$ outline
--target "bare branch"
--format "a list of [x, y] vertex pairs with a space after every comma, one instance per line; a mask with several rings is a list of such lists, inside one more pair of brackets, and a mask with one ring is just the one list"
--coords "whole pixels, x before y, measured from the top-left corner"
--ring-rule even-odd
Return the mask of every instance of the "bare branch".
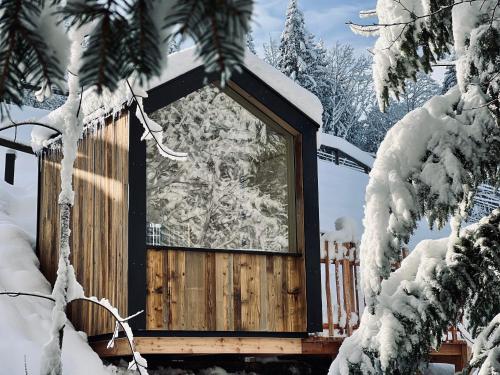
[[5, 295], [9, 297], [12, 297], [27, 296], [44, 299], [49, 300], [53, 302], [55, 302], [55, 300], [52, 296], [35, 293], [21, 292], [6, 291], [4, 292], [0, 292], [0, 295]]

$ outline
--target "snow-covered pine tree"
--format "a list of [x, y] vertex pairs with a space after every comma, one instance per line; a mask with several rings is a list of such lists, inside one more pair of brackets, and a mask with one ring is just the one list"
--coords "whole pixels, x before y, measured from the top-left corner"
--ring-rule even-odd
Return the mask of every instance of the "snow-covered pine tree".
[[451, 88], [455, 86], [458, 82], [457, 83], [456, 69], [454, 65], [450, 65], [448, 66], [447, 66], [444, 74], [444, 78], [441, 92], [442, 94], [446, 94]]
[[268, 42], [263, 43], [264, 57], [264, 61], [274, 67], [278, 69], [279, 67], [279, 46], [277, 41], [270, 35], [269, 36]]
[[281, 36], [279, 47], [279, 55], [278, 66], [279, 70], [303, 87], [312, 90], [316, 84], [312, 75], [310, 63], [314, 60], [312, 52], [312, 45], [310, 42], [310, 36], [305, 27], [304, 16], [302, 12], [298, 7], [297, 0], [290, 0], [288, 6], [286, 14], [285, 26]]
[[[404, 91], [406, 79], [414, 77], [418, 71], [429, 71], [433, 63], [448, 54], [451, 46], [456, 52], [457, 84], [446, 95], [434, 97], [423, 106], [409, 113], [389, 131], [378, 152], [366, 192], [365, 229], [361, 243], [361, 267], [367, 304], [358, 333], [343, 342], [343, 348], [331, 368], [331, 374], [355, 373], [374, 374], [414, 373], [430, 348], [439, 345], [441, 336], [447, 325], [456, 321], [463, 310], [479, 329], [471, 331], [478, 333], [499, 310], [497, 292], [490, 289], [498, 287], [498, 211], [485, 219], [472, 236], [459, 234], [461, 222], [470, 210], [478, 185], [487, 181], [498, 183], [500, 159], [500, 21], [497, 15], [499, 4], [497, 0], [459, 2], [422, 0], [402, 3], [389, 0], [378, 0], [376, 12], [380, 23], [365, 26], [351, 25], [354, 30], [363, 34], [379, 35], [374, 50], [374, 77], [380, 109], [388, 105], [390, 92], [398, 96]], [[401, 243], [406, 242], [423, 216], [433, 225], [442, 227], [449, 219], [453, 230], [448, 240], [421, 243], [429, 255], [425, 258], [415, 257], [405, 263], [409, 269], [398, 271], [388, 279], [392, 262], [399, 260]], [[498, 347], [490, 341], [482, 348], [494, 355]], [[489, 299], [491, 293], [496, 301]]]
[[249, 50], [254, 54], [257, 54], [253, 37], [253, 30], [250, 26], [250, 28], [246, 35], [246, 45]]
[[[422, 241], [402, 263], [400, 268], [383, 282], [378, 306], [375, 314], [363, 314], [360, 328], [341, 347], [338, 359], [334, 363], [329, 374], [415, 374], [424, 369], [431, 349], [438, 346], [451, 324], [458, 323], [463, 314], [466, 327], [476, 337], [500, 311], [500, 218], [500, 210], [496, 210], [473, 228], [463, 230], [459, 237], [441, 240]], [[498, 336], [492, 337], [491, 332], [499, 322], [497, 317], [493, 324], [477, 342], [472, 363], [473, 367], [480, 367], [498, 343]], [[490, 366], [495, 363], [490, 360], [485, 366]]]

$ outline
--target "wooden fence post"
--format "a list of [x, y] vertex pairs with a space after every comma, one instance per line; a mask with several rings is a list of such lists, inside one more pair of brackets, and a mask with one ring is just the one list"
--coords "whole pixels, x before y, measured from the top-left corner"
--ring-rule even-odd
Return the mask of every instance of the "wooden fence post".
[[[337, 316], [337, 322], [340, 322], [341, 317], [341, 313], [340, 286], [340, 262], [338, 258], [338, 243], [334, 241], [335, 254], [336, 254], [334, 262], [335, 266], [335, 278], [336, 284]], [[343, 332], [343, 327], [341, 327], [337, 324], [338, 328], [341, 333]], [[344, 295], [345, 297], [345, 292]]]
[[325, 259], [325, 288], [326, 296], [327, 310], [328, 328], [329, 336], [333, 336], [334, 334], [333, 320], [332, 303], [331, 295], [330, 274], [330, 265], [329, 246], [329, 242], [325, 240], [324, 249], [326, 254]]
[[351, 245], [346, 243], [342, 245], [347, 249], [347, 254], [344, 254], [343, 261], [343, 278], [344, 296], [344, 300], [346, 316], [346, 324], [347, 334], [349, 337], [352, 333], [352, 328], [350, 323], [352, 310], [353, 308], [352, 303], [352, 299], [354, 294], [354, 290], [352, 281], [351, 266], [349, 256], [350, 249]]

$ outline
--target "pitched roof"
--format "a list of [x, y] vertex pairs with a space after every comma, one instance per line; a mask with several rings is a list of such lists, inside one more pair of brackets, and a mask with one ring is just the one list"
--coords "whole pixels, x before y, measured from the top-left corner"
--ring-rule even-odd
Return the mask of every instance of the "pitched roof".
[[[249, 51], [245, 53], [243, 68], [252, 73], [305, 115], [321, 127], [323, 109], [320, 101], [316, 96]], [[122, 81], [118, 84], [118, 88], [112, 93], [105, 89], [100, 95], [92, 88], [85, 91], [81, 105], [81, 110], [84, 116], [84, 122], [88, 124], [102, 121], [106, 116], [119, 112], [123, 107], [132, 102], [132, 94], [126, 82]], [[132, 82], [134, 93], [138, 96], [147, 97], [147, 91], [155, 88], [203, 65], [202, 61], [196, 56], [195, 46], [167, 56], [165, 67], [159, 77], [152, 78], [146, 85], [141, 86]], [[32, 134], [32, 146], [36, 149], [44, 148], [46, 141], [53, 135], [52, 131], [42, 128], [34, 128]], [[57, 120], [61, 117], [59, 113], [63, 108], [59, 107], [42, 119], [44, 123], [56, 125]]]
[[[289, 102], [318, 124], [322, 125], [322, 114], [323, 110], [321, 102], [314, 94], [300, 86], [294, 81], [249, 51], [247, 49], [244, 59], [244, 63], [243, 67], [252, 73], [264, 82]], [[176, 53], [169, 55], [167, 62], [167, 66], [159, 77], [153, 78], [149, 84], [147, 90], [156, 87], [196, 68], [202, 65], [202, 61], [196, 55], [194, 46]]]

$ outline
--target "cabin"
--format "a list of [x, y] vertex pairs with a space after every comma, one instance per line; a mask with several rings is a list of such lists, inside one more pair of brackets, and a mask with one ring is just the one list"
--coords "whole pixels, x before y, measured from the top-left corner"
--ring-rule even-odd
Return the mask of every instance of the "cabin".
[[[143, 106], [147, 116], [163, 127], [165, 143], [169, 148], [187, 153], [187, 160], [181, 161], [165, 158], [154, 139], [140, 140], [144, 131], [135, 101], [122, 103], [121, 109], [107, 117], [103, 124], [89, 127], [79, 145], [74, 178], [75, 201], [72, 225], [72, 260], [78, 279], [88, 294], [107, 298], [125, 315], [145, 311], [130, 322], [138, 341], [140, 337], [271, 338], [300, 338], [322, 330], [316, 140], [321, 118], [321, 107], [317, 98], [254, 56], [247, 56], [243, 67], [222, 87], [216, 75], [206, 75], [203, 67], [194, 57], [193, 49], [171, 55], [168, 64], [173, 67], [149, 88]], [[60, 153], [56, 148], [43, 151], [40, 161], [38, 251], [43, 272], [53, 283], [57, 266], [58, 232], [58, 194]], [[91, 340], [111, 334], [115, 328], [112, 318], [96, 307], [75, 304], [70, 311], [73, 324], [88, 334]]]
[[[343, 141], [318, 135], [321, 125], [321, 104], [315, 96], [250, 53], [246, 54], [244, 65], [222, 86], [217, 75], [207, 74], [191, 48], [170, 56], [165, 71], [142, 92], [109, 95], [104, 104], [85, 96], [82, 103], [86, 124], [85, 134], [79, 145], [73, 181], [76, 195], [72, 220], [72, 261], [77, 277], [87, 294], [108, 299], [125, 316], [143, 311], [130, 321], [137, 351], [144, 355], [213, 355], [322, 356], [329, 362], [337, 353], [343, 338], [353, 333], [364, 305], [362, 294], [358, 293], [359, 275], [359, 254], [355, 243], [335, 243], [320, 235], [318, 189], [318, 157], [367, 174], [372, 159], [352, 151]], [[58, 192], [61, 155], [56, 137], [39, 155], [37, 252], [42, 271], [51, 283], [55, 281], [58, 255]], [[70, 304], [70, 318], [76, 329], [86, 332], [93, 347], [101, 357], [120, 357], [132, 354], [126, 340], [118, 337], [113, 348], [106, 348], [115, 328], [113, 317], [100, 307], [82, 301]], [[445, 356], [460, 369], [466, 358], [465, 343], [449, 343]], [[162, 126], [162, 143], [155, 127], [151, 126], [151, 138], [141, 141], [145, 122]], [[170, 150], [188, 154], [184, 161], [163, 157]], [[137, 104], [143, 102], [144, 113]]]

